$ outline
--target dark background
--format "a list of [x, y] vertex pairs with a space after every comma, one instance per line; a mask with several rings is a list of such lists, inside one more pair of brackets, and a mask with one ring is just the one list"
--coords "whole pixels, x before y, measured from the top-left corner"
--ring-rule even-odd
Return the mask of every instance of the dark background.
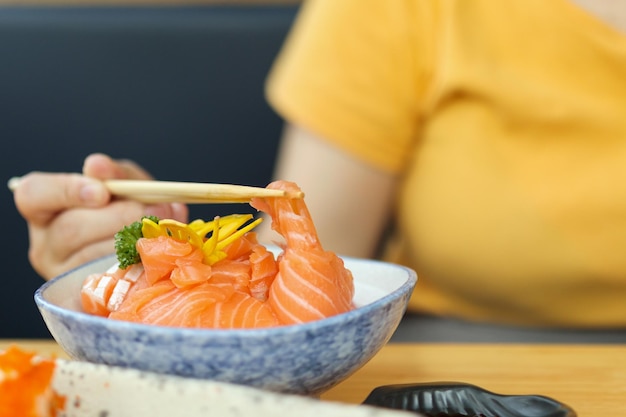
[[[80, 172], [85, 155], [94, 152], [134, 159], [161, 180], [222, 182], [264, 186], [270, 181], [282, 122], [266, 103], [264, 96], [264, 79], [297, 11], [296, 6], [206, 6], [202, 7], [79, 8], [11, 7], [0, 8], [0, 135], [2, 142], [0, 181], [32, 171]], [[33, 292], [44, 282], [30, 267], [27, 257], [28, 240], [26, 225], [15, 208], [10, 191], [5, 186], [0, 204], [3, 221], [2, 262], [4, 266], [0, 296], [0, 338], [50, 337], [33, 301]], [[191, 218], [211, 218], [215, 215], [251, 211], [247, 205], [227, 206], [191, 206]]]

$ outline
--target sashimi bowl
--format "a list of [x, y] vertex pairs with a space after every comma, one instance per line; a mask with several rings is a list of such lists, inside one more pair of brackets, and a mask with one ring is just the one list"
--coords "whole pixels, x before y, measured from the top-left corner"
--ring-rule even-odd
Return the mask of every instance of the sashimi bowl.
[[194, 378], [207, 379], [250, 386], [277, 392], [317, 396], [347, 378], [371, 359], [389, 340], [399, 324], [417, 280], [415, 272], [403, 266], [371, 260], [344, 258], [345, 266], [353, 272], [355, 286], [354, 309], [345, 313], [308, 323], [267, 328], [234, 330], [181, 328], [140, 324], [105, 318], [84, 313], [81, 308], [80, 289], [88, 274], [106, 271], [115, 261], [114, 256], [107, 256], [86, 264], [44, 283], [35, 293], [36, 304], [52, 336], [72, 359]]

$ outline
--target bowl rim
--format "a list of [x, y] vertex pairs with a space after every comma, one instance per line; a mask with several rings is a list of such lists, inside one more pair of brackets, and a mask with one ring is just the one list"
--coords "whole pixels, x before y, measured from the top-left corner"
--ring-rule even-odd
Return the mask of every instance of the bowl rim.
[[92, 321], [97, 325], [111, 330], [128, 328], [145, 333], [169, 335], [173, 332], [179, 333], [181, 337], [203, 334], [212, 338], [220, 338], [236, 336], [241, 337], [261, 336], [268, 333], [277, 334], [286, 334], [333, 326], [341, 322], [354, 320], [392, 302], [406, 294], [410, 296], [417, 282], [417, 276], [416, 271], [403, 265], [372, 259], [342, 256], [343, 261], [358, 262], [374, 265], [381, 265], [392, 266], [406, 272], [406, 279], [397, 289], [372, 302], [343, 313], [322, 319], [304, 323], [263, 328], [241, 329], [190, 328], [154, 325], [115, 320], [61, 307], [47, 300], [44, 296], [45, 291], [69, 275], [94, 263], [100, 262], [108, 258], [115, 258], [114, 253], [94, 259], [69, 270], [43, 283], [34, 293], [34, 300], [39, 309], [48, 311], [56, 316], [75, 320], [79, 319]]

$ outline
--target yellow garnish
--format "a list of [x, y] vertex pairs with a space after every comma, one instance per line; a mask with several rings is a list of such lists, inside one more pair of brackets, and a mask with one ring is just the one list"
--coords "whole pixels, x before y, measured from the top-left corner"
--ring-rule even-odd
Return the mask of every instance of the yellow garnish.
[[187, 224], [170, 219], [165, 219], [161, 220], [157, 223], [145, 217], [142, 222], [142, 233], [145, 238], [154, 238], [162, 235], [171, 237], [181, 241], [187, 241], [194, 246], [199, 248], [202, 247], [203, 242], [202, 237], [197, 234], [194, 230], [190, 228]]
[[263, 219], [259, 218], [249, 224], [245, 225], [253, 216], [249, 215], [234, 214], [223, 217], [217, 217], [211, 221], [195, 220], [188, 224], [169, 219], [164, 219], [157, 222], [147, 218], [142, 219], [142, 235], [146, 238], [155, 238], [159, 236], [168, 236], [178, 240], [189, 242], [193, 246], [201, 249], [204, 253], [203, 262], [211, 265], [226, 257], [226, 253], [222, 250], [228, 245], [233, 242], [258, 225]]
[[236, 227], [232, 227], [234, 224], [226, 225], [219, 230], [219, 237], [217, 245], [217, 249], [220, 250], [236, 240], [255, 227], [262, 221], [262, 218], [259, 218], [244, 227], [240, 227], [248, 220], [253, 217], [251, 216], [240, 223], [236, 224]]

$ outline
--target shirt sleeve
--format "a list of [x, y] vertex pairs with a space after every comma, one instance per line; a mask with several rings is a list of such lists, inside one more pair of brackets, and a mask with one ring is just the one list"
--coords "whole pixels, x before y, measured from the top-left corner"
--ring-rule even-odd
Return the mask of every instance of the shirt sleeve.
[[429, 1], [409, 0], [402, 1], [374, 0], [311, 0], [304, 3], [290, 35], [276, 61], [267, 82], [266, 89], [268, 101], [281, 116], [290, 122], [305, 127], [366, 162], [386, 171], [398, 173], [405, 164], [409, 154], [408, 149], [416, 139], [421, 111], [431, 78], [433, 48], [431, 40], [421, 34], [432, 34], [432, 27], [435, 23], [434, 12], [428, 8]]

